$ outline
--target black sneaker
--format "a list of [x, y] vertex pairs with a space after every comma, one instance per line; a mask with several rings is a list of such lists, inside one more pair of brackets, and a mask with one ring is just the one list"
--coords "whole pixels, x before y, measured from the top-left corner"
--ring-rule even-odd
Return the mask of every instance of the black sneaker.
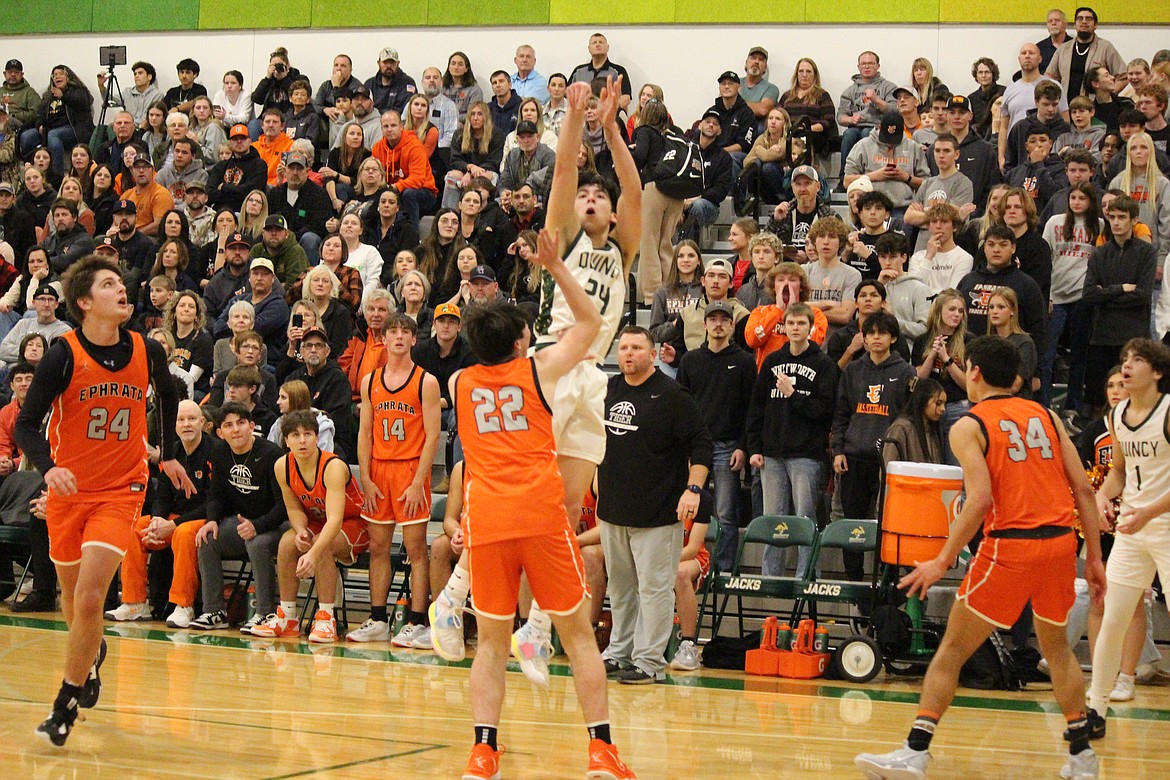
[[633, 667], [623, 672], [616, 678], [619, 683], [629, 685], [653, 685], [658, 681], [656, 676], [645, 672], [639, 668]]
[[59, 747], [64, 745], [71, 731], [73, 725], [78, 715], [77, 706], [66, 709], [54, 708], [50, 716], [39, 725], [35, 731], [36, 736], [49, 742], [53, 745]]
[[56, 611], [56, 601], [55, 594], [45, 593], [38, 591], [34, 591], [22, 600], [16, 602], [11, 605], [11, 611], [15, 613], [46, 612], [51, 612]]
[[95, 706], [100, 696], [101, 690], [100, 668], [106, 658], [107, 650], [107, 644], [104, 636], [100, 643], [99, 653], [82, 688], [82, 694], [78, 701], [78, 706], [82, 708], [91, 708]]
[[621, 674], [628, 670], [629, 667], [617, 661], [610, 659], [604, 659], [604, 666], [607, 678], [611, 679], [615, 679]]
[[220, 609], [220, 611], [204, 613], [190, 623], [189, 629], [202, 631], [230, 629], [230, 625], [226, 613]]
[[[1100, 740], [1106, 736], [1106, 719], [1098, 714], [1094, 709], [1089, 709], [1087, 716], [1089, 732], [1089, 739], [1092, 741]], [[1063, 733], [1063, 737], [1065, 741], [1070, 741], [1070, 732], [1067, 728]]]

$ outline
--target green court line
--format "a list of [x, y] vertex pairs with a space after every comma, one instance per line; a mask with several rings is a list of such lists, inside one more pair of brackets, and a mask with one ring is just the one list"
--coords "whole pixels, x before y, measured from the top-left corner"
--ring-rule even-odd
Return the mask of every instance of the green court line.
[[444, 745], [434, 745], [411, 750], [365, 759], [314, 769], [305, 770], [293, 773], [269, 777], [264, 780], [289, 780], [293, 778], [306, 777], [318, 774], [355, 767], [427, 752], [448, 747]]
[[[803, 682], [776, 677], [715, 677], [673, 674], [667, 677], [665, 685], [735, 692], [774, 693], [840, 699], [851, 693], [859, 693], [874, 701], [885, 703], [916, 704], [920, 698], [918, 692], [881, 690], [857, 686], [837, 685], [810, 686]], [[240, 636], [207, 633], [187, 635], [183, 644], [255, 651], [263, 644], [288, 653], [307, 655], [329, 651], [333, 657], [424, 666], [470, 668], [471, 659], [451, 664], [432, 654], [404, 654], [376, 648], [359, 648], [343, 645], [320, 645], [311, 647], [306, 643], [261, 642]], [[1054, 700], [1039, 701], [971, 695], [957, 695], [952, 707], [1038, 714], [1059, 714], [1060, 710]], [[172, 642], [174, 632], [134, 625], [112, 627], [107, 624], [104, 634], [116, 638]], [[1129, 706], [1122, 708], [1111, 708], [1110, 718], [1170, 723], [1170, 709]], [[67, 628], [63, 621], [51, 619], [0, 615], [0, 627], [5, 626], [64, 632]], [[550, 675], [564, 677], [572, 676], [568, 663], [552, 663], [550, 667]], [[509, 671], [520, 672], [517, 664], [509, 663]]]

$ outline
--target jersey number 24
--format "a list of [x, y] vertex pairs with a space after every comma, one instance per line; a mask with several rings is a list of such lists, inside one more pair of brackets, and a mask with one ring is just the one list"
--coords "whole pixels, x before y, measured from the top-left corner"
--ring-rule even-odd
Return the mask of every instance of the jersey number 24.
[[130, 423], [130, 409], [122, 409], [115, 412], [111, 419], [109, 410], [103, 407], [91, 408], [89, 423], [87, 429], [87, 438], [95, 440], [106, 440], [111, 434], [120, 441], [129, 439]]

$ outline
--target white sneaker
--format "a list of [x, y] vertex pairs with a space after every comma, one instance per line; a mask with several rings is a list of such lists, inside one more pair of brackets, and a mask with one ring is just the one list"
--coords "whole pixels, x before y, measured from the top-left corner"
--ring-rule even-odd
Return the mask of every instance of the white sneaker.
[[414, 636], [411, 642], [411, 648], [416, 649], [431, 650], [432, 646], [431, 633], [429, 627], [423, 626], [419, 631], [415, 632]]
[[1060, 772], [1060, 777], [1064, 780], [1097, 780], [1099, 770], [1099, 759], [1092, 749], [1088, 749], [1076, 755], [1070, 755]]
[[463, 606], [452, 603], [443, 589], [433, 601], [428, 610], [430, 622], [430, 637], [433, 651], [446, 661], [455, 662], [463, 660], [465, 656], [465, 648], [462, 617]]
[[150, 620], [151, 616], [149, 604], [145, 603], [124, 603], [115, 609], [105, 612], [105, 618], [120, 622], [144, 620]]
[[173, 612], [166, 618], [166, 625], [172, 628], [187, 629], [195, 617], [193, 607], [187, 607], [177, 606]]
[[551, 635], [545, 633], [530, 622], [526, 622], [512, 635], [511, 646], [512, 655], [518, 660], [521, 669], [531, 682], [542, 687], [547, 686], [549, 682], [549, 674], [548, 663], [552, 653]]
[[408, 648], [414, 647], [414, 641], [416, 636], [425, 629], [425, 626], [408, 623], [392, 638], [391, 642], [393, 647]]
[[885, 754], [859, 754], [854, 761], [856, 767], [861, 770], [868, 780], [924, 780], [931, 757], [928, 751], [917, 751], [904, 744], [901, 748]]
[[1110, 695], [1110, 701], [1115, 702], [1126, 702], [1135, 699], [1135, 682], [1134, 677], [1120, 672], [1116, 681], [1115, 686]]
[[368, 618], [360, 627], [347, 633], [346, 637], [347, 641], [358, 642], [364, 642], [387, 641], [391, 639], [390, 627], [386, 621], [377, 621], [372, 618]]
[[680, 644], [676, 651], [676, 653], [670, 664], [670, 668], [682, 671], [694, 671], [700, 668], [698, 649], [693, 641], [689, 640], [684, 640]]
[[1150, 663], [1142, 663], [1137, 666], [1135, 676], [1135, 681], [1139, 684], [1148, 684], [1153, 680], [1157, 673], [1157, 665]]

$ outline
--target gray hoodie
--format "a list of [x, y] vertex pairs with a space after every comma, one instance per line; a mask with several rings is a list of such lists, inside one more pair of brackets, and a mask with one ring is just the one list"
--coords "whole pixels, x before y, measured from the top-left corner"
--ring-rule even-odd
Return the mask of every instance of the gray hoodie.
[[[871, 133], [854, 146], [844, 167], [843, 175], [863, 175], [884, 168], [891, 160], [898, 168], [923, 179], [931, 174], [921, 145], [903, 135], [897, 147], [889, 147], [879, 142], [877, 127]], [[904, 209], [909, 203], [915, 192], [909, 183], [899, 180], [873, 181], [873, 190], [885, 193], [896, 208]]]
[[930, 291], [926, 284], [915, 275], [905, 272], [897, 278], [885, 284], [887, 295], [886, 300], [899, 323], [902, 338], [911, 343], [926, 330], [926, 322], [930, 307], [929, 295]]
[[885, 101], [891, 101], [896, 84], [884, 79], [879, 72], [872, 81], [865, 82], [860, 74], [853, 74], [850, 86], [843, 91], [840, 98], [838, 108], [838, 118], [858, 113], [862, 117], [857, 127], [875, 127], [881, 123], [881, 111], [875, 104], [864, 102], [864, 97], [867, 90], [874, 89], [878, 97]]
[[197, 178], [203, 182], [205, 190], [207, 186], [207, 175], [197, 147], [196, 153], [191, 162], [184, 171], [180, 172], [175, 169], [173, 164], [166, 165], [156, 174], [155, 182], [168, 189], [177, 204], [182, 204], [188, 183]]

